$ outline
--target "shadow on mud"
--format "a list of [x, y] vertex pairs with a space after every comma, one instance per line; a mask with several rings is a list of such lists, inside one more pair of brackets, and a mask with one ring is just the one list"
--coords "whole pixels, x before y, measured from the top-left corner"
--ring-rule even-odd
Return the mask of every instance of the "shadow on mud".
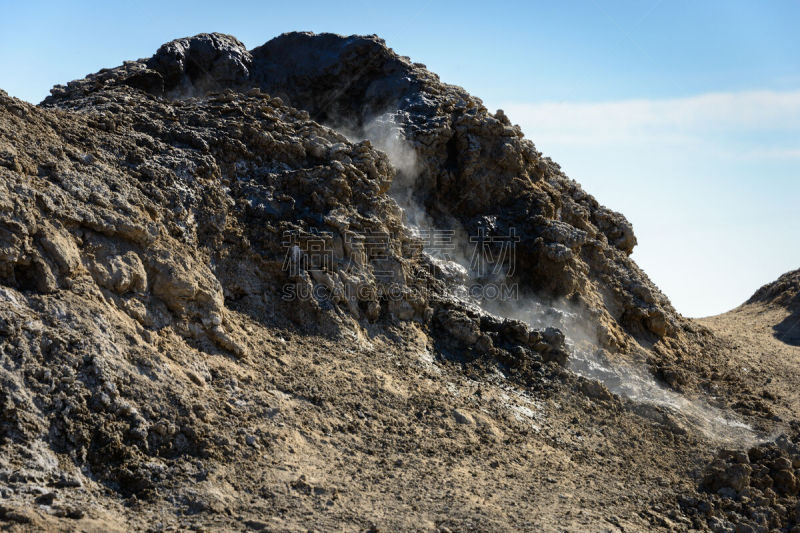
[[782, 342], [794, 346], [800, 346], [800, 308], [787, 317], [781, 322], [773, 327], [775, 337]]

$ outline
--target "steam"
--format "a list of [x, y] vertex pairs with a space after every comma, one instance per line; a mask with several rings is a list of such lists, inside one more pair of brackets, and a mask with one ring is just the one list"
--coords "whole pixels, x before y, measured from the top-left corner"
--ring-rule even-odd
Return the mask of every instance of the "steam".
[[368, 122], [364, 127], [361, 135], [372, 142], [376, 147], [387, 155], [397, 174], [394, 184], [396, 188], [395, 192], [402, 192], [406, 193], [412, 190], [420, 170], [417, 154], [413, 147], [405, 137], [400, 127], [394, 119], [392, 114], [386, 113]]
[[411, 143], [404, 135], [401, 127], [396, 120], [393, 112], [386, 112], [366, 121], [364, 126], [359, 129], [339, 125], [335, 128], [350, 140], [355, 142], [367, 139], [378, 149], [386, 154], [396, 173], [390, 190], [390, 194], [404, 211], [406, 219], [406, 224], [410, 229], [418, 234], [423, 230], [434, 230], [434, 223], [419, 199], [415, 197], [416, 184], [422, 170], [416, 151]]
[[[452, 294], [465, 303], [500, 317], [520, 320], [537, 329], [555, 327], [564, 332], [569, 353], [569, 369], [582, 377], [601, 383], [612, 393], [634, 403], [634, 412], [683, 432], [691, 430], [730, 445], [750, 446], [762, 439], [746, 424], [702, 400], [691, 400], [659, 384], [650, 373], [644, 360], [612, 361], [603, 349], [591, 321], [582, 316], [582, 311], [564, 301], [543, 303], [533, 295], [511, 299], [473, 298], [467, 288], [468, 284], [487, 280], [471, 269], [470, 250], [468, 235], [456, 220], [447, 220], [448, 226], [452, 232], [452, 248], [446, 257], [428, 254], [431, 262], [448, 282]], [[418, 190], [416, 186], [423, 170], [414, 147], [405, 137], [393, 113], [383, 113], [369, 122], [359, 131], [338, 128], [351, 140], [369, 139], [372, 144], [387, 155], [396, 172], [390, 194], [405, 212], [407, 228], [418, 234], [436, 230], [433, 220], [416, 194]]]
[[595, 330], [579, 309], [562, 300], [546, 306], [530, 296], [516, 301], [491, 303], [486, 307], [494, 314], [523, 321], [536, 328], [555, 327], [564, 332], [569, 355], [569, 369], [580, 376], [601, 383], [612, 393], [633, 403], [638, 414], [674, 428], [681, 432], [691, 430], [712, 439], [734, 446], [749, 447], [763, 440], [751, 427], [737, 419], [729, 412], [713, 406], [701, 399], [690, 399], [658, 383], [649, 371], [645, 361], [632, 353], [626, 361], [612, 360], [607, 352], [602, 349]]
[[[470, 263], [469, 238], [467, 233], [455, 218], [449, 216], [444, 224], [437, 224], [424, 205], [418, 185], [424, 170], [412, 142], [405, 137], [402, 125], [398, 123], [395, 112], [390, 111], [378, 115], [365, 123], [359, 130], [347, 126], [339, 125], [335, 128], [353, 142], [368, 139], [374, 147], [386, 154], [396, 173], [389, 194], [403, 210], [405, 226], [418, 238], [430, 237], [432, 233], [442, 230], [442, 225], [446, 226], [448, 246], [446, 250], [432, 250], [428, 248], [423, 251], [429, 260], [444, 277], [453, 281], [451, 288], [460, 290], [470, 277], [469, 270]], [[457, 296], [462, 299], [464, 291], [459, 290]]]
[[569, 353], [569, 369], [580, 376], [601, 383], [612, 393], [634, 403], [634, 412], [683, 432], [691, 430], [708, 438], [736, 446], [748, 447], [764, 440], [750, 426], [739, 420], [728, 411], [713, 406], [701, 399], [690, 399], [658, 383], [648, 369], [646, 362], [632, 354], [627, 361], [612, 360], [607, 352], [601, 348], [596, 333], [578, 309], [563, 301], [546, 306], [531, 298], [524, 298], [517, 302], [499, 302], [492, 310], [503, 316], [521, 320], [534, 327], [556, 327], [564, 332]]
[[742, 447], [749, 447], [762, 440], [751, 427], [728, 414], [723, 410], [715, 407], [700, 399], [691, 400], [684, 396], [666, 388], [656, 382], [643, 363], [635, 364], [624, 364], [611, 362], [603, 350], [583, 349], [575, 345], [571, 351], [570, 369], [577, 374], [604, 384], [609, 391], [638, 404], [660, 408], [660, 410], [634, 408], [638, 414], [683, 431], [691, 429], [702, 434], [711, 439]]

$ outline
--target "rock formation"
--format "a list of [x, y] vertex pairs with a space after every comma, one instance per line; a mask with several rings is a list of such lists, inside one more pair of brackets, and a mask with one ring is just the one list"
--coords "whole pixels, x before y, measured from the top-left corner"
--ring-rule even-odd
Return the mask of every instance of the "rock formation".
[[[543, 156], [501, 110], [491, 115], [479, 100], [460, 88], [442, 83], [422, 65], [393, 53], [379, 37], [342, 37], [330, 34], [289, 33], [249, 52], [233, 37], [215, 34], [177, 40], [162, 46], [152, 58], [128, 63], [54, 89], [43, 106], [77, 110], [96, 106], [92, 98], [109, 91], [149, 94], [174, 100], [231, 89], [242, 93], [256, 88], [306, 113], [317, 123], [369, 137], [376, 121], [394, 125], [413, 154], [413, 169], [395, 165], [401, 174], [394, 194], [422, 208], [434, 227], [456, 229], [467, 235], [503, 236], [513, 228], [519, 236], [515, 270], [524, 290], [548, 302], [567, 300], [608, 350], [629, 352], [640, 344], [660, 343], [666, 361], [685, 356], [696, 336], [661, 293], [628, 257], [637, 242], [630, 223], [621, 215], [602, 206], [559, 170], [558, 165]], [[333, 142], [320, 142], [318, 147], [307, 146], [317, 157], [338, 149]]]

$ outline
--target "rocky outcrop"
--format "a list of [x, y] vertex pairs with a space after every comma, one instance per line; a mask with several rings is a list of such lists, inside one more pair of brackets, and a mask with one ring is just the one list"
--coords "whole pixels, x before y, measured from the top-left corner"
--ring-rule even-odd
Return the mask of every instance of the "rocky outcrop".
[[681, 504], [695, 520], [697, 527], [707, 527], [716, 532], [747, 530], [771, 530], [794, 531], [800, 530], [800, 502], [797, 497], [800, 490], [800, 451], [796, 445], [783, 435], [776, 443], [762, 444], [746, 451], [730, 450], [721, 450], [712, 463], [706, 467], [702, 484], [705, 491], [699, 498], [685, 498]]
[[[474, 354], [464, 364], [495, 365], [524, 377], [550, 360], [564, 364], [563, 336], [525, 326], [516, 334], [481, 319], [487, 314], [449, 296], [446, 283], [433, 275], [416, 236], [403, 224], [401, 207], [387, 194], [396, 172], [388, 158], [367, 140], [354, 143], [277, 98], [252, 88], [246, 94], [227, 91], [198, 99], [176, 100], [154, 96], [142, 90], [143, 82], [128, 80], [82, 91], [68, 89], [59, 109], [40, 109], [0, 94], [0, 316], [0, 350], [5, 376], [3, 442], [12, 449], [44, 442], [50, 453], [68, 454], [74, 467], [95, 476], [123, 495], [144, 494], [154, 485], [146, 463], [156, 457], [215, 455], [211, 430], [189, 391], [208, 380], [201, 354], [242, 360], [263, 349], [252, 328], [270, 326], [336, 337], [413, 320], [449, 346]], [[211, 77], [201, 79], [228, 83], [249, 56], [230, 51], [237, 41], [219, 35], [168, 43], [146, 64], [160, 70], [167, 93], [190, 82], [198, 86], [197, 68]], [[3, 468], [30, 471], [31, 480], [60, 474], [14, 452], [8, 455], [23, 461]], [[460, 335], [456, 323], [478, 336]], [[177, 376], [167, 360], [180, 360]]]
[[399, 174], [391, 193], [407, 211], [423, 210], [427, 222], [436, 227], [457, 230], [459, 235], [484, 235], [489, 239], [515, 232], [520, 237], [513, 272], [525, 291], [551, 304], [563, 300], [579, 310], [583, 329], [590, 323], [593, 334], [606, 349], [624, 352], [659, 344], [659, 364], [667, 366], [687, 356], [699, 333], [676, 313], [667, 299], [628, 257], [637, 242], [630, 224], [623, 216], [604, 207], [561, 172], [559, 165], [542, 155], [501, 110], [492, 115], [479, 100], [458, 87], [445, 84], [421, 65], [394, 53], [376, 35], [343, 37], [331, 34], [288, 33], [250, 51], [232, 37], [213, 33], [174, 41], [163, 46], [152, 58], [128, 63], [54, 89], [44, 106], [77, 109], [88, 96], [127, 84], [159, 97], [180, 98], [229, 89], [241, 91], [257, 88], [309, 114], [310, 119], [358, 136], [372, 137], [373, 143], [391, 153], [382, 132], [394, 127], [414, 164], [394, 163]]

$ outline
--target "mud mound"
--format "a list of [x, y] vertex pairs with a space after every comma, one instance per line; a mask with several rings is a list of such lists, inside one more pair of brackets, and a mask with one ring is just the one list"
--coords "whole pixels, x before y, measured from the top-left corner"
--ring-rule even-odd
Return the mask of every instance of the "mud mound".
[[[389, 159], [366, 140], [355, 143], [262, 91], [216, 93], [200, 99], [168, 100], [151, 96], [132, 81], [72, 96], [66, 111], [39, 109], [0, 94], [0, 199], [0, 295], [0, 331], [2, 335], [4, 480], [20, 485], [81, 486], [91, 478], [123, 497], [154, 498], [161, 483], [159, 460], [220, 460], [230, 453], [215, 421], [220, 407], [195, 398], [211, 382], [226, 381], [225, 363], [271, 354], [269, 327], [336, 338], [377, 335], [410, 321], [421, 325], [440, 349], [451, 351], [477, 377], [498, 370], [522, 382], [541, 381], [555, 363], [566, 360], [563, 335], [551, 329], [536, 330], [518, 321], [494, 319], [448, 294], [444, 281], [435, 277], [419, 238], [403, 225], [400, 206], [386, 194], [396, 173]], [[153, 60], [172, 84], [168, 57], [185, 53], [186, 75], [197, 85], [196, 69], [220, 82], [231, 82], [240, 71], [228, 64], [239, 56], [222, 53], [236, 40], [208, 35], [182, 49], [179, 42], [167, 45]], [[60, 515], [81, 514], [68, 506], [55, 508]]]
[[585, 335], [596, 339], [607, 350], [627, 352], [657, 344], [659, 350], [654, 362], [666, 376], [689, 356], [702, 331], [697, 331], [674, 311], [667, 299], [628, 257], [637, 241], [626, 218], [602, 206], [559, 170], [558, 165], [542, 155], [501, 110], [491, 115], [479, 100], [457, 87], [442, 83], [422, 65], [394, 53], [378, 37], [343, 37], [331, 34], [289, 33], [248, 52], [234, 37], [212, 34], [177, 40], [162, 46], [152, 58], [128, 63], [54, 89], [43, 105], [77, 110], [90, 105], [89, 95], [122, 86], [137, 87], [152, 95], [178, 99], [228, 89], [243, 91], [255, 87], [309, 113], [311, 119], [361, 138], [369, 138], [392, 157], [399, 174], [391, 193], [414, 223], [454, 231], [463, 238], [479, 236], [487, 242], [513, 235], [518, 237], [513, 272], [523, 291], [551, 304], [557, 302], [578, 312]]
[[[655, 403], [645, 391], [664, 389], [645, 369], [631, 374], [600, 369], [618, 380], [633, 374], [644, 384], [635, 400], [618, 398], [603, 385], [564, 370], [579, 352], [586, 366], [647, 360], [672, 388], [696, 393], [714, 379], [718, 340], [709, 330], [680, 316], [629, 256], [637, 241], [626, 218], [600, 205], [538, 150], [500, 110], [492, 114], [474, 97], [392, 51], [380, 38], [291, 32], [248, 52], [233, 36], [206, 34], [166, 43], [154, 55], [56, 87], [38, 108], [0, 94], [0, 480], [0, 520], [35, 527], [62, 527], [62, 520], [81, 520], [84, 529], [192, 527], [306, 530], [312, 516], [321, 530], [362, 528], [519, 530], [561, 524], [578, 531], [603, 519], [616, 527], [642, 529], [691, 523], [677, 506], [677, 493], [694, 492], [691, 470], [709, 459], [716, 434], [697, 433], [672, 412], [676, 392]], [[718, 394], [718, 405], [746, 396], [733, 378]], [[732, 426], [750, 439], [755, 432], [743, 424]], [[487, 291], [513, 289], [511, 299]], [[600, 471], [602, 482], [585, 482]]]

